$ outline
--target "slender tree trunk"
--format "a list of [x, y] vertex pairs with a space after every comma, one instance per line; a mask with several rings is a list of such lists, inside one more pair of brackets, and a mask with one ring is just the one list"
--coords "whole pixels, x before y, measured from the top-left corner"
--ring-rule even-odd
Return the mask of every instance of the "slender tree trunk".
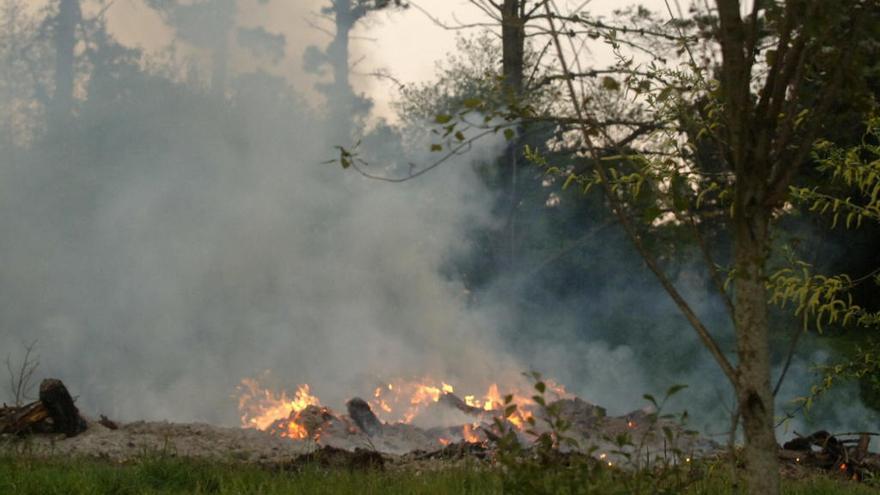
[[734, 217], [735, 239], [735, 312], [738, 360], [738, 377], [737, 392], [745, 439], [744, 454], [745, 462], [744, 479], [749, 494], [774, 495], [779, 493], [779, 482], [776, 439], [774, 429], [774, 401], [770, 381], [770, 359], [767, 314], [767, 296], [765, 282], [765, 261], [769, 246], [769, 232], [770, 210], [759, 201], [763, 195], [760, 188], [761, 180], [738, 176]]
[[49, 111], [49, 127], [50, 135], [65, 131], [72, 113], [75, 76], [75, 57], [76, 31], [81, 19], [81, 14], [79, 0], [60, 0], [58, 15], [55, 20], [54, 33], [54, 46], [56, 54], [54, 79], [55, 87]]
[[356, 97], [350, 83], [349, 75], [350, 67], [350, 54], [349, 50], [350, 34], [358, 18], [351, 0], [334, 0], [333, 7], [336, 28], [335, 35], [327, 50], [333, 75], [331, 90], [327, 93], [330, 121], [339, 140], [346, 142], [351, 138], [355, 108], [354, 109]]
[[522, 0], [504, 0], [502, 7], [502, 34], [503, 54], [502, 67], [506, 96], [516, 102], [523, 89], [524, 59], [525, 31], [525, 20], [521, 15]]
[[[502, 18], [502, 69], [503, 83], [502, 90], [505, 100], [513, 104], [519, 103], [523, 92], [524, 76], [525, 19], [523, 17], [523, 0], [504, 0], [501, 10]], [[520, 125], [515, 138], [508, 144], [505, 155], [503, 177], [509, 181], [509, 188], [507, 192], [507, 226], [506, 230], [508, 263], [511, 267], [516, 264], [517, 252], [517, 238], [516, 221], [519, 198], [518, 186], [519, 178], [519, 151], [522, 146], [521, 137], [524, 131]]]

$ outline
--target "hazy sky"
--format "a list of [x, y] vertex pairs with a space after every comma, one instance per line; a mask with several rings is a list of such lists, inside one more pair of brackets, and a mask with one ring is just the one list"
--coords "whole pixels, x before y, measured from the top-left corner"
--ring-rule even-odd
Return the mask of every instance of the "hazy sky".
[[[418, 9], [412, 8], [404, 12], [394, 11], [372, 15], [358, 26], [357, 37], [352, 46], [353, 82], [359, 92], [365, 92], [375, 100], [377, 113], [389, 115], [388, 104], [394, 94], [394, 85], [366, 75], [380, 69], [387, 71], [402, 82], [428, 81], [434, 74], [437, 61], [442, 60], [455, 47], [455, 32], [443, 29]], [[248, 26], [261, 26], [271, 32], [284, 34], [287, 40], [287, 57], [273, 67], [273, 71], [284, 74], [302, 91], [308, 91], [315, 82], [314, 77], [302, 72], [302, 53], [311, 43], [324, 47], [331, 37], [318, 28], [334, 31], [332, 22], [317, 15], [321, 7], [328, 4], [328, 0], [269, 0], [265, 4], [254, 0], [240, 0], [239, 23]], [[172, 34], [159, 17], [140, 0], [120, 0], [109, 9], [108, 14], [112, 31], [125, 44], [140, 46], [148, 50], [155, 50], [166, 45]], [[413, 3], [450, 25], [456, 24], [456, 20], [467, 22], [485, 19], [484, 15], [467, 0], [418, 0]], [[626, 5], [640, 3], [654, 9], [665, 9], [663, 0], [646, 0], [639, 2], [623, 2], [611, 0], [594, 0], [585, 6], [595, 15], [601, 15]], [[247, 53], [237, 53], [237, 67], [247, 67], [253, 63]], [[577, 5], [583, 2], [562, 0], [561, 4]]]

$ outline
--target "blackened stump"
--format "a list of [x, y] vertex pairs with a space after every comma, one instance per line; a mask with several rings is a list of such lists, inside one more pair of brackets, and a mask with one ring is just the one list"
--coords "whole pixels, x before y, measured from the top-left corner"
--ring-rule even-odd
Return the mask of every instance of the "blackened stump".
[[69, 392], [61, 381], [57, 379], [46, 379], [41, 382], [39, 393], [39, 399], [46, 407], [53, 421], [55, 432], [64, 433], [69, 437], [74, 436], [86, 430], [87, 426], [86, 422], [80, 415]]

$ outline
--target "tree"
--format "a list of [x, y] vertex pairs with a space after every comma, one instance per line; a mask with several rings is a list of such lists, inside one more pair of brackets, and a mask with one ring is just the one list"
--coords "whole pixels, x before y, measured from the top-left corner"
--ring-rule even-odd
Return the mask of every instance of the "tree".
[[148, 0], [148, 5], [159, 13], [165, 22], [175, 30], [179, 38], [199, 48], [209, 50], [211, 63], [210, 89], [213, 96], [222, 98], [227, 96], [229, 73], [228, 67], [233, 31], [237, 43], [250, 51], [256, 56], [262, 56], [275, 63], [283, 57], [286, 41], [283, 35], [268, 32], [262, 27], [251, 28], [239, 27], [236, 31], [237, 0], [202, 0], [194, 2], [188, 2], [176, 0]]
[[[744, 433], [744, 480], [750, 493], [779, 493], [768, 321], [768, 258], [773, 249], [772, 225], [792, 199], [792, 182], [808, 159], [825, 114], [849, 83], [865, 52], [864, 32], [876, 8], [860, 0], [818, 1], [756, 2], [743, 18], [738, 0], [717, 0], [717, 9], [700, 18], [684, 19], [674, 16], [669, 24], [652, 23], [648, 12], [637, 8], [628, 23], [612, 25], [577, 12], [564, 15], [545, 2], [543, 20], [555, 49], [555, 80], [564, 83], [567, 99], [538, 117], [570, 130], [565, 139], [586, 154], [581, 172], [570, 174], [568, 183], [578, 182], [587, 190], [600, 185], [608, 205], [649, 268], [685, 316], [728, 379], [735, 393]], [[736, 364], [669, 277], [647, 240], [659, 225], [670, 222], [691, 226], [719, 294], [728, 302], [736, 338]], [[563, 47], [562, 36], [601, 39], [611, 46], [618, 63], [606, 70], [583, 70], [578, 49]], [[721, 221], [732, 242], [731, 295], [726, 291], [714, 257], [699, 231], [708, 224]], [[709, 164], [695, 160], [696, 140], [708, 139], [718, 152]], [[623, 128], [643, 129], [653, 121], [648, 139], [631, 140]], [[636, 96], [634, 105], [621, 111], [619, 94], [625, 89]], [[620, 47], [632, 47], [648, 54], [648, 61], [640, 64]], [[696, 123], [698, 131], [682, 146], [683, 130]], [[730, 219], [708, 216], [707, 199], [715, 213], [730, 211]], [[648, 226], [638, 226], [635, 218], [648, 218]], [[717, 65], [710, 63], [715, 52], [722, 55]], [[571, 40], [570, 47], [584, 46], [585, 42]], [[519, 120], [536, 118], [521, 111]], [[533, 153], [535, 162], [544, 158]], [[578, 91], [577, 83], [589, 91]]]
[[[614, 24], [591, 18], [583, 12], [562, 13], [542, 1], [543, 15], [534, 18], [547, 24], [535, 36], [547, 36], [555, 51], [545, 81], [562, 85], [566, 96], [537, 114], [532, 108], [498, 110], [481, 102], [471, 102], [459, 114], [438, 116], [447, 149], [454, 153], [465, 139], [457, 126], [471, 126], [465, 115], [476, 108], [487, 113], [485, 127], [498, 131], [530, 121], [554, 122], [561, 130], [560, 140], [582, 165], [572, 170], [555, 170], [569, 176], [566, 184], [580, 184], [586, 192], [600, 186], [608, 206], [646, 264], [680, 310], [729, 381], [737, 400], [736, 418], [742, 418], [744, 437], [744, 480], [750, 493], [772, 494], [779, 493], [768, 321], [768, 260], [775, 247], [772, 232], [778, 218], [783, 217], [798, 192], [791, 185], [809, 159], [827, 111], [853, 85], [871, 42], [866, 32], [877, 15], [876, 5], [862, 0], [755, 2], [744, 17], [739, 0], [717, 0], [716, 9], [685, 19], [670, 12], [671, 22], [658, 22], [646, 9], [636, 8], [625, 21]], [[735, 360], [717, 341], [718, 330], [709, 329], [667, 274], [665, 265], [653, 250], [649, 238], [668, 225], [683, 225], [692, 232], [719, 295], [727, 303], [735, 336]], [[720, 225], [733, 246], [727, 280], [734, 288], [730, 294], [715, 255], [701, 232], [712, 224]], [[583, 69], [583, 48], [592, 39], [605, 41], [617, 62], [607, 69]], [[525, 152], [535, 163], [550, 164], [539, 151]], [[648, 59], [640, 62], [625, 49], [630, 48]], [[492, 122], [499, 117], [507, 119], [506, 125]], [[708, 142], [713, 153], [704, 154]]]
[[330, 121], [341, 126], [340, 137], [348, 140], [351, 136], [351, 130], [343, 124], [353, 122], [364, 115], [370, 108], [370, 101], [356, 95], [351, 85], [349, 76], [351, 68], [349, 45], [352, 31], [357, 23], [373, 12], [393, 7], [406, 8], [407, 4], [402, 0], [331, 0], [331, 4], [320, 9], [323, 15], [332, 17], [335, 28], [333, 39], [324, 52], [312, 45], [307, 49], [304, 62], [306, 70], [318, 73], [325, 64], [332, 68], [332, 83], [318, 86], [327, 98], [330, 109]]
[[[774, 5], [756, 1], [747, 17], [741, 17], [741, 6], [738, 0], [717, 0], [718, 23], [712, 39], [720, 45], [722, 57], [718, 70], [719, 80], [707, 83], [718, 120], [704, 130], [712, 134], [728, 170], [732, 217], [729, 225], [734, 251], [732, 278], [734, 289], [731, 305], [737, 344], [737, 361], [734, 367], [706, 327], [664, 273], [662, 267], [646, 247], [628, 212], [629, 207], [617, 192], [622, 188], [620, 177], [609, 172], [595, 146], [596, 139], [609, 138], [607, 130], [600, 129], [573, 85], [574, 72], [567, 66], [555, 20], [579, 21], [546, 9], [562, 73], [567, 82], [571, 105], [594, 164], [597, 183], [602, 185], [611, 208], [652, 271], [682, 311], [728, 377], [735, 391], [745, 437], [744, 457], [745, 461], [744, 479], [750, 493], [772, 494], [779, 493], [768, 326], [767, 260], [772, 248], [771, 223], [791, 197], [790, 184], [811, 150], [825, 112], [845, 83], [845, 78], [859, 52], [859, 35], [868, 5], [863, 2], [786, 2]], [[708, 68], [698, 66], [684, 36], [679, 41], [698, 77], [692, 83], [707, 81]], [[693, 221], [694, 209], [673, 197], [674, 216]], [[674, 176], [656, 173], [656, 168], [635, 180], [674, 180]], [[666, 98], [677, 87], [665, 85]], [[614, 44], [619, 29], [608, 35]], [[597, 28], [595, 21], [586, 25]], [[663, 190], [661, 183], [652, 187]]]
[[79, 0], [60, 0], [58, 13], [52, 20], [53, 39], [55, 50], [55, 60], [54, 91], [49, 109], [49, 132], [53, 135], [58, 135], [66, 130], [69, 124], [72, 113], [74, 100], [75, 62], [76, 31], [82, 21], [82, 17]]

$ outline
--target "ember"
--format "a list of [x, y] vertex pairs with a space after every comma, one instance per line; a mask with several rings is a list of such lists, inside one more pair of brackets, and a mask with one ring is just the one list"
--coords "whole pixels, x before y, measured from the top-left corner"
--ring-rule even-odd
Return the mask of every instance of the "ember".
[[819, 431], [807, 436], [799, 436], [784, 444], [779, 454], [781, 459], [791, 461], [798, 465], [813, 467], [839, 473], [855, 480], [861, 480], [867, 476], [873, 476], [880, 468], [880, 456], [869, 452], [870, 437], [877, 434], [867, 432], [849, 433], [833, 435], [826, 431]]

